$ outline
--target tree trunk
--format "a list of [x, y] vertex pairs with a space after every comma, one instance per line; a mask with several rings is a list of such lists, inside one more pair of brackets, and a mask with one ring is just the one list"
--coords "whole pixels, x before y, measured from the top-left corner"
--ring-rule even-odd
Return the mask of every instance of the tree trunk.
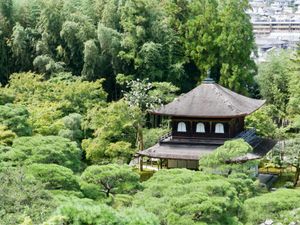
[[144, 147], [143, 134], [142, 126], [139, 124], [138, 123], [137, 130], [137, 135], [138, 149], [140, 150], [144, 150]]
[[294, 187], [296, 187], [299, 180], [300, 172], [300, 166], [299, 164], [296, 168], [295, 176], [294, 181]]

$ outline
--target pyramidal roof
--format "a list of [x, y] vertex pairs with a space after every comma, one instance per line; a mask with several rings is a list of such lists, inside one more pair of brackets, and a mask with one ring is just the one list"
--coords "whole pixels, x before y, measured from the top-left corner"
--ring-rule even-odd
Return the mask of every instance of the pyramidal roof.
[[250, 114], [258, 109], [265, 104], [265, 100], [259, 100], [250, 98], [236, 93], [222, 86], [217, 84], [210, 78], [207, 78], [203, 83], [187, 93], [178, 97], [172, 102], [164, 106], [157, 110], [152, 111], [153, 114], [173, 116], [191, 117], [212, 118], [229, 118], [245, 116]]

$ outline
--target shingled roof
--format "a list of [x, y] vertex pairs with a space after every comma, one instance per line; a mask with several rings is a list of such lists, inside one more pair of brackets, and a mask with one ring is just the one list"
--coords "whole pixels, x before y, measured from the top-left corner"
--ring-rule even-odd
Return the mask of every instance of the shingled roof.
[[[205, 155], [212, 152], [221, 145], [205, 145], [201, 144], [197, 145], [190, 145], [184, 144], [180, 145], [168, 144], [157, 144], [143, 151], [137, 153], [142, 156], [146, 156], [152, 158], [172, 159], [183, 160], [198, 160]], [[227, 162], [234, 163], [240, 163], [245, 162], [249, 160], [254, 160], [259, 159], [266, 155], [275, 145], [278, 141], [274, 140], [263, 138], [259, 144], [253, 147], [253, 152], [240, 157], [235, 158]]]
[[207, 118], [230, 118], [244, 116], [248, 115], [260, 108], [265, 102], [265, 100], [259, 100], [250, 98], [236, 93], [213, 82], [205, 82], [200, 85], [189, 92], [185, 94], [180, 96], [172, 102], [164, 106], [157, 110], [153, 110], [151, 113], [160, 115], [175, 116]]

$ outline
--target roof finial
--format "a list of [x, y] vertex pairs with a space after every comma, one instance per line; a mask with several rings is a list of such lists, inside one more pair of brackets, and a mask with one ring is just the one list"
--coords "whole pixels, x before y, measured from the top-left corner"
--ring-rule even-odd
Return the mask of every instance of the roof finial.
[[207, 78], [211, 78], [211, 70], [209, 68], [207, 71]]
[[216, 82], [211, 78], [211, 71], [209, 68], [207, 71], [207, 79], [206, 77], [203, 81], [204, 84], [212, 84]]

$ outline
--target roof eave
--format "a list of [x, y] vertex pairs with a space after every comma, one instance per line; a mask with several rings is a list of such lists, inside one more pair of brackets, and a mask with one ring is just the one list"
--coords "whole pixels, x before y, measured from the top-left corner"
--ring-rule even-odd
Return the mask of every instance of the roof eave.
[[175, 114], [163, 113], [152, 111], [148, 112], [154, 115], [172, 116], [177, 117], [183, 117], [200, 118], [231, 118], [244, 117], [248, 115], [248, 114], [229, 115], [228, 116], [220, 115], [216, 116], [208, 115], [189, 115]]
[[200, 118], [233, 118], [244, 117], [249, 115], [255, 112], [265, 105], [266, 101], [267, 100], [262, 100], [262, 103], [256, 108], [252, 111], [248, 113], [237, 114], [233, 115], [225, 115], [227, 116], [221, 115], [216, 116], [208, 115], [190, 115], [166, 113], [159, 112], [154, 110], [155, 111], [149, 111], [150, 114], [157, 115], [170, 116], [183, 117]]
[[247, 115], [249, 115], [255, 112], [261, 108], [266, 104], [266, 100], [262, 100], [262, 102], [260, 106], [259, 106], [251, 112]]

